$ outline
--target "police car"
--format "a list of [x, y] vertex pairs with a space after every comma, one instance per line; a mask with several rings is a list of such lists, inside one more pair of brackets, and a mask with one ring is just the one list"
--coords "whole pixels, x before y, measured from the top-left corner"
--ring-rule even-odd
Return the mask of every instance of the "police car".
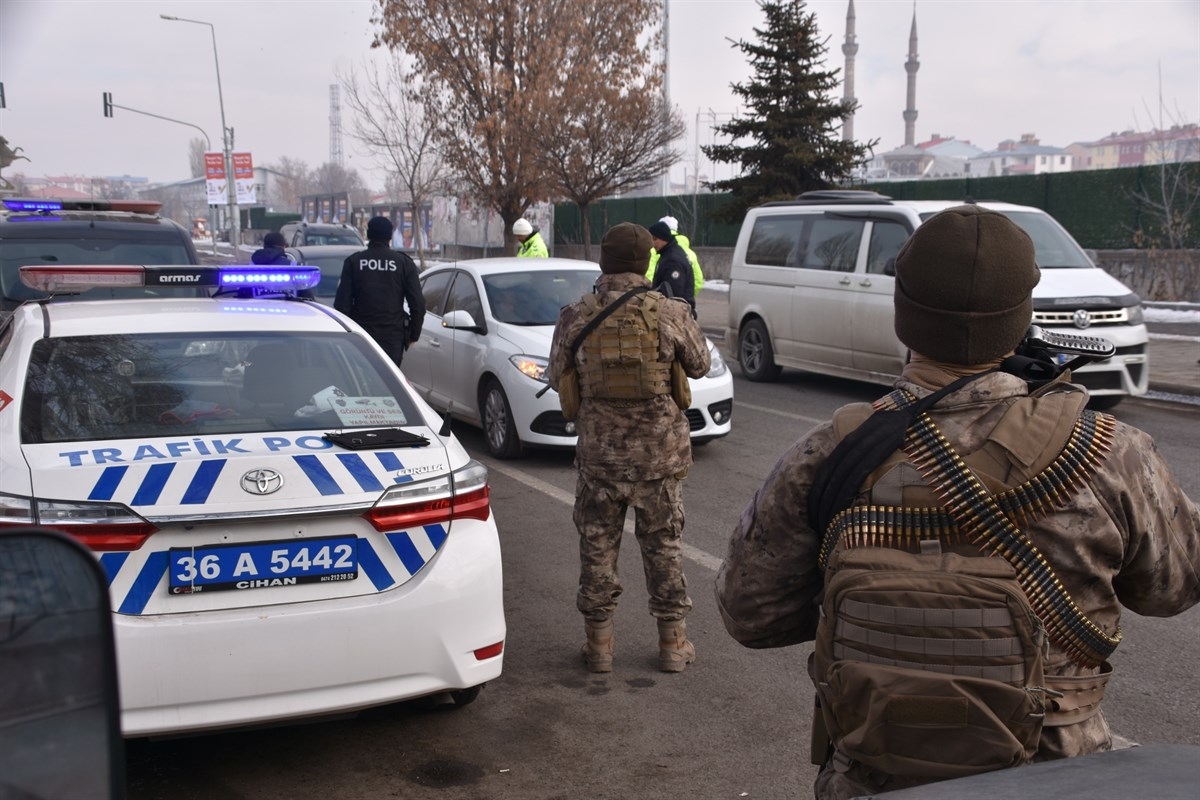
[[[365, 331], [333, 309], [293, 296], [320, 280], [313, 267], [81, 266], [37, 265], [20, 269], [25, 285], [53, 296], [19, 305], [0, 330], [0, 528], [46, 527], [70, 533], [93, 550], [108, 578], [118, 659], [123, 733], [129, 737], [204, 730], [344, 712], [427, 695], [463, 706], [501, 672], [505, 636], [499, 540], [490, 507], [487, 470], [464, 451]], [[96, 287], [181, 286], [213, 287], [213, 297], [56, 302], [55, 297]]]

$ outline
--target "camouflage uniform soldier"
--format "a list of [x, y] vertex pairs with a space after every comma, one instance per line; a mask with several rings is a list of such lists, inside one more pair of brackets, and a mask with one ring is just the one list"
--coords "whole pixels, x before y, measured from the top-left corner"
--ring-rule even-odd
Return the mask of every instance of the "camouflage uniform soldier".
[[[687, 304], [648, 290], [645, 274], [651, 242], [647, 229], [628, 222], [611, 228], [601, 240], [601, 275], [592, 294], [562, 309], [555, 327], [547, 378], [557, 390], [564, 380], [579, 380], [576, 463], [578, 470], [574, 519], [580, 535], [581, 574], [576, 606], [585, 618], [587, 641], [582, 651], [586, 667], [593, 672], [611, 672], [614, 639], [612, 617], [622, 588], [616, 568], [626, 509], [634, 508], [636, 537], [640, 546], [648, 588], [650, 612], [657, 620], [660, 637], [659, 666], [664, 672], [681, 672], [695, 657], [694, 646], [687, 640], [684, 619], [692, 606], [682, 568], [683, 503], [681, 486], [692, 461], [689, 423], [671, 392], [671, 366], [677, 361], [689, 377], [703, 376], [711, 366], [707, 343]], [[633, 288], [644, 290], [628, 298], [583, 339], [572, 357], [571, 344], [590, 320]]]
[[[1119, 638], [1120, 604], [1143, 616], [1177, 615], [1200, 601], [1200, 510], [1183, 492], [1147, 434], [1110, 417], [1082, 411], [1088, 397], [1083, 388], [1060, 380], [1033, 392], [1023, 378], [993, 368], [1020, 343], [1032, 316], [1031, 291], [1040, 276], [1027, 235], [1002, 215], [963, 205], [937, 215], [919, 227], [896, 258], [895, 328], [913, 355], [895, 386], [921, 398], [963, 377], [987, 372], [935, 402], [927, 414], [992, 497], [1018, 486], [1039, 486], [1033, 479], [1066, 449], [1062, 443], [1078, 419], [1093, 419], [1098, 434], [1084, 466], [1076, 465], [1057, 475], [1063, 480], [1018, 516], [1021, 529], [1047, 560], [1076, 606], [1114, 645]], [[807, 505], [820, 467], [841, 439], [872, 414], [872, 407], [858, 404], [839, 409], [833, 420], [810, 431], [783, 455], [741, 516], [715, 584], [719, 609], [729, 634], [748, 648], [771, 648], [811, 641], [822, 631], [823, 574], [818, 562], [823, 537], [811, 524]], [[1099, 707], [1111, 669], [1107, 662], [1083, 663], [1051, 636], [1044, 664], [1044, 686], [1062, 691], [1050, 696], [1033, 760], [1049, 760], [1111, 749], [1113, 740]], [[905, 509], [946, 507], [920, 470], [906, 446], [869, 474], [853, 503], [852, 513], [870, 514], [874, 505], [898, 520]], [[813, 745], [833, 745], [814, 786], [818, 800], [853, 797], [930, 781], [918, 775], [898, 776], [870, 770], [838, 749], [839, 740], [817, 742]], [[879, 551], [889, 536], [876, 527], [865, 536], [841, 536], [835, 553]], [[981, 557], [980, 548], [965, 541], [951, 552]], [[934, 736], [916, 726], [911, 736]], [[815, 719], [824, 726], [828, 704]]]

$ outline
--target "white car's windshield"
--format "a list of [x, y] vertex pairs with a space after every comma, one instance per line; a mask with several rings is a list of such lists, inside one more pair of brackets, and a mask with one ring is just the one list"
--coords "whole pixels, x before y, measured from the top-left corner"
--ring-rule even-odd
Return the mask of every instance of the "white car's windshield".
[[[1039, 267], [1043, 269], [1072, 268], [1091, 268], [1095, 266], [1080, 247], [1058, 223], [1046, 214], [1015, 211], [1001, 211], [1028, 233], [1035, 246], [1035, 258]], [[920, 215], [924, 221], [932, 216], [933, 212]]]
[[562, 269], [484, 275], [483, 281], [492, 316], [498, 321], [517, 325], [534, 326], [555, 324], [559, 311], [563, 306], [576, 301], [591, 291], [600, 274], [599, 270]]

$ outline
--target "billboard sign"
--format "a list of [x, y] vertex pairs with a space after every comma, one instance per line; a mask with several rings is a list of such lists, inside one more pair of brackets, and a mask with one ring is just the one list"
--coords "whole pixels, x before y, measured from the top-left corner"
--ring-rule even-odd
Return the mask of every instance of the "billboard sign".
[[209, 205], [220, 205], [226, 203], [227, 188], [224, 157], [222, 152], [205, 152], [204, 157], [207, 201]]
[[233, 168], [238, 204], [252, 205], [256, 204], [256, 189], [254, 181], [254, 172], [251, 152], [232, 153], [233, 163]]

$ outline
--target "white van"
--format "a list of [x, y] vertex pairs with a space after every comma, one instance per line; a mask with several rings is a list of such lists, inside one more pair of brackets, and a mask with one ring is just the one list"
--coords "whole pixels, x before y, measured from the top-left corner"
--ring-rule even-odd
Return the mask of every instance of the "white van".
[[[829, 190], [803, 193], [797, 200], [768, 203], [748, 210], [731, 263], [728, 341], [734, 348], [744, 376], [755, 381], [775, 380], [783, 367], [891, 385], [907, 359], [907, 350], [893, 332], [893, 259], [906, 239], [923, 220], [962, 201], [901, 201], [868, 191]], [[996, 202], [980, 202], [981, 206], [1007, 215], [1032, 237], [1042, 278], [1034, 291], [1034, 324], [1062, 333], [1086, 333], [1108, 339], [1116, 346], [1116, 356], [1073, 371], [1073, 381], [1088, 388], [1095, 408], [1111, 408], [1125, 396], [1145, 394], [1148, 384], [1147, 334], [1139, 296], [1095, 265], [1079, 245], [1051, 216], [1036, 208]]]

